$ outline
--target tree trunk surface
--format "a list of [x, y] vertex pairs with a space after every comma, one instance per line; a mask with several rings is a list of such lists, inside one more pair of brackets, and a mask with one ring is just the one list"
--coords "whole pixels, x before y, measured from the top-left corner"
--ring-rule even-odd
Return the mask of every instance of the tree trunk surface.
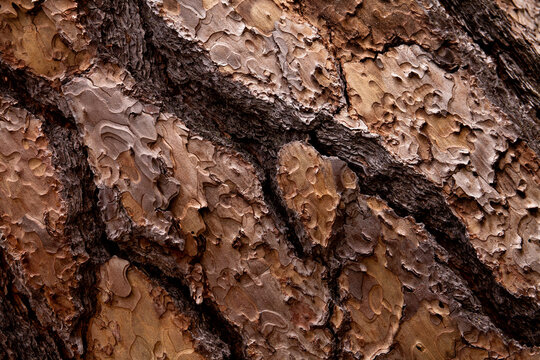
[[540, 359], [540, 3], [536, 0], [65, 0], [0, 0], [0, 359]]

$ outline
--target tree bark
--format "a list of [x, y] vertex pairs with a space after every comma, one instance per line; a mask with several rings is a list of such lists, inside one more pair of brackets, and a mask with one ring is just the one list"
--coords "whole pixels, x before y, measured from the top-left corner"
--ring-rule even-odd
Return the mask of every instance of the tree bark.
[[0, 1], [0, 359], [540, 359], [540, 80], [540, 5], [537, 1], [479, 0], [460, 2], [452, 0], [180, 0]]

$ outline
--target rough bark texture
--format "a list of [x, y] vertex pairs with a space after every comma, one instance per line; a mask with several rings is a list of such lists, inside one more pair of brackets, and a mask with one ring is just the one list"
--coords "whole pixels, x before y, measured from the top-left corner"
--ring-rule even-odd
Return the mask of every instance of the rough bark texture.
[[537, 1], [499, 0], [89, 0], [0, 1], [0, 359], [540, 359], [540, 67], [540, 5]]

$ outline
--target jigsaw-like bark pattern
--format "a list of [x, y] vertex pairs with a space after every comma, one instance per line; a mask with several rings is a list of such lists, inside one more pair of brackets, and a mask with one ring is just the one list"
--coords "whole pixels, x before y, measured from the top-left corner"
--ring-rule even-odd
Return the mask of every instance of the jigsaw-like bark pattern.
[[207, 358], [197, 351], [194, 336], [190, 334], [190, 330], [196, 325], [195, 321], [178, 311], [173, 301], [163, 288], [153, 285], [148, 278], [136, 269], [130, 269], [129, 261], [114, 257], [102, 266], [100, 277], [97, 312], [90, 321], [88, 333], [88, 359], [135, 358], [148, 358], [194, 359], [201, 360]]
[[[389, 51], [375, 60], [344, 64], [344, 72], [350, 86], [350, 97], [353, 110], [364, 119], [369, 128], [383, 136], [390, 150], [403, 161], [416, 166], [429, 179], [443, 187], [454, 210], [465, 222], [472, 242], [482, 260], [494, 268], [500, 282], [513, 293], [538, 298], [540, 276], [538, 258], [540, 248], [535, 244], [540, 230], [540, 219], [536, 210], [540, 205], [540, 190], [538, 178], [538, 159], [525, 144], [514, 145], [518, 139], [507, 118], [496, 109], [479, 89], [471, 85], [477, 80], [464, 70], [449, 74], [431, 62], [429, 55], [416, 46], [409, 47], [402, 45]], [[517, 173], [509, 169], [518, 167]]]
[[89, 47], [89, 40], [85, 35], [81, 26], [77, 21], [77, 3], [73, 1], [58, 1], [48, 0], [37, 6], [34, 1], [22, 0], [13, 2], [2, 0], [0, 4], [0, 49], [5, 60], [18, 67], [27, 67], [36, 74], [52, 79], [60, 78], [68, 71], [78, 71], [88, 69], [93, 52]]
[[66, 220], [68, 210], [62, 194], [62, 186], [57, 171], [51, 163], [52, 153], [48, 148], [49, 142], [42, 129], [42, 120], [18, 106], [15, 100], [3, 97], [0, 101], [0, 136], [2, 140], [0, 147], [0, 172], [2, 179], [0, 190], [0, 208], [2, 212], [0, 227], [3, 236], [0, 245], [5, 253], [6, 260], [12, 272], [17, 275], [15, 283], [17, 290], [28, 296], [37, 317], [43, 325], [53, 327], [66, 343], [69, 352], [83, 354], [83, 345], [79, 335], [73, 330], [82, 310], [82, 304], [76, 292], [80, 282], [80, 266], [88, 260], [88, 255], [85, 250], [78, 249], [65, 231]]
[[538, 5], [530, 1], [468, 0], [460, 8], [454, 0], [337, 1], [241, 0], [0, 1], [0, 227], [1, 239], [0, 358], [140, 359], [540, 359], [540, 145], [538, 80], [534, 75], [539, 60]]

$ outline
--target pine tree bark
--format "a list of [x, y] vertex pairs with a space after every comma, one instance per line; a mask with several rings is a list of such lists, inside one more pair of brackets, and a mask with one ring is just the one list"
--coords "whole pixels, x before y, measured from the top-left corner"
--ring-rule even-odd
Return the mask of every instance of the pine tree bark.
[[540, 158], [540, 4], [536, 1], [498, 0], [332, 0], [89, 0], [0, 1], [0, 359], [540, 359]]

